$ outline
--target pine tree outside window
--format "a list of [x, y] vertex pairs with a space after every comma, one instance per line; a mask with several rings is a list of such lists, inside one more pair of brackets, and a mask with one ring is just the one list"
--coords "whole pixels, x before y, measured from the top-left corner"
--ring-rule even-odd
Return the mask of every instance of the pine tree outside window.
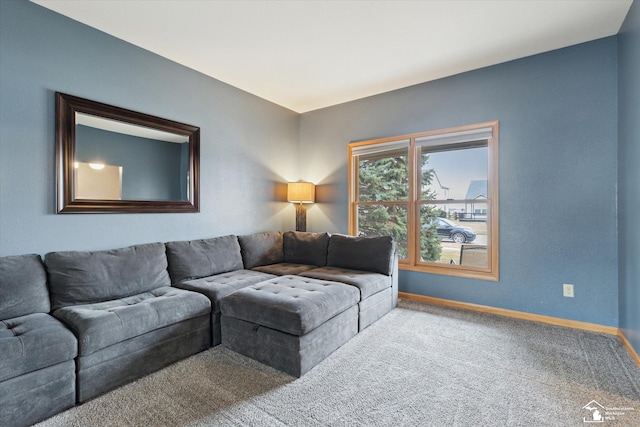
[[349, 234], [365, 236], [391, 235], [395, 239], [398, 249], [401, 269], [494, 280], [498, 280], [498, 121], [468, 126], [413, 134], [349, 144]]

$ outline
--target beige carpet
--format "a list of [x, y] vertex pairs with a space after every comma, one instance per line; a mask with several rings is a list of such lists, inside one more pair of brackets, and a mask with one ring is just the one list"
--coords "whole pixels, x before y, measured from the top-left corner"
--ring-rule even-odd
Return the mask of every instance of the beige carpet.
[[404, 300], [399, 307], [361, 333], [300, 379], [293, 378], [220, 347], [213, 348], [38, 424], [39, 427], [82, 426], [466, 426], [586, 426], [585, 419], [600, 415], [603, 422], [594, 425], [640, 426], [640, 371], [616, 337], [435, 306]]

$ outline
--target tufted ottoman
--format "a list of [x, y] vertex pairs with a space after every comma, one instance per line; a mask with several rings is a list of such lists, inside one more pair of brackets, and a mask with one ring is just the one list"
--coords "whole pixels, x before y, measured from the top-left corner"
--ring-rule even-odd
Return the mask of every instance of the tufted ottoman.
[[358, 313], [359, 291], [356, 287], [336, 282], [290, 275], [286, 275], [268, 280], [242, 289], [220, 300], [221, 313], [222, 343], [225, 347], [296, 377], [300, 377], [358, 333]]

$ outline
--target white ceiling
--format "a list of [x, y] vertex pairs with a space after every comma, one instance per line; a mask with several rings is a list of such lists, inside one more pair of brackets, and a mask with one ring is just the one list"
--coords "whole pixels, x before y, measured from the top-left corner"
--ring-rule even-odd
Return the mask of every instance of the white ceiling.
[[517, 0], [329, 1], [306, 1], [116, 0], [31, 0], [36, 3], [270, 101], [300, 113], [448, 76], [491, 65], [617, 34], [633, 0]]

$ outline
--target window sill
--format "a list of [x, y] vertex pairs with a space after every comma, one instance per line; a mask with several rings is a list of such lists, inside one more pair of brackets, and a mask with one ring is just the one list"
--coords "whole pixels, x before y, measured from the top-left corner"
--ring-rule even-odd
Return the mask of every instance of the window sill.
[[482, 269], [472, 269], [461, 267], [457, 267], [448, 265], [444, 266], [432, 265], [410, 265], [407, 263], [399, 263], [399, 269], [401, 270], [435, 274], [483, 280], [492, 281], [499, 281], [499, 274], [497, 270], [493, 271]]

